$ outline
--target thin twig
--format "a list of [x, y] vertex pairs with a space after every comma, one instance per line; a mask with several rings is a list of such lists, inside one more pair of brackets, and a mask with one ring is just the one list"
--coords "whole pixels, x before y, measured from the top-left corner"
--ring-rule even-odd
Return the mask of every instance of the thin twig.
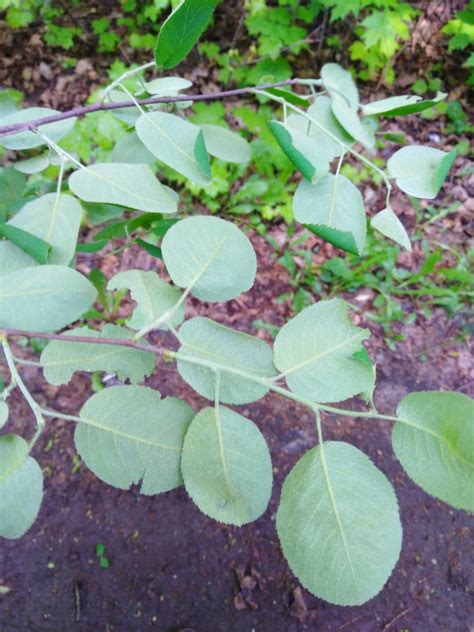
[[135, 107], [137, 102], [140, 105], [147, 105], [163, 103], [173, 103], [187, 101], [194, 101], [192, 102], [215, 100], [244, 95], [252, 95], [255, 90], [264, 90], [289, 85], [293, 85], [309, 81], [295, 78], [287, 80], [258, 86], [204, 94], [194, 95], [185, 95], [165, 97], [151, 97], [144, 99], [137, 100], [136, 102], [130, 101], [107, 103], [98, 103], [87, 106], [83, 106], [77, 107], [65, 112], [60, 112], [57, 114], [28, 121], [8, 125], [0, 127], [0, 137], [24, 131], [35, 131], [40, 126], [72, 118], [80, 117], [93, 112], [126, 108]]
[[100, 338], [84, 336], [79, 336], [40, 332], [34, 332], [23, 330], [2, 327], [0, 331], [8, 337], [14, 337], [19, 336], [31, 338], [36, 338], [52, 340], [58, 340], [62, 342], [76, 342], [83, 343], [104, 344], [122, 346], [145, 351], [151, 352], [157, 355], [161, 356], [166, 349], [152, 345], [145, 345], [136, 343], [129, 339]]

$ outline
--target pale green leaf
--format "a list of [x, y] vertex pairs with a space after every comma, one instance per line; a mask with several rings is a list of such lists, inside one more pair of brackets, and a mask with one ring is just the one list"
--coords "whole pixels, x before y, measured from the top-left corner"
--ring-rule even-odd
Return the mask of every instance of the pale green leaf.
[[33, 201], [27, 203], [7, 224], [26, 231], [45, 241], [52, 246], [49, 256], [49, 264], [68, 265], [74, 256], [79, 229], [83, 213], [83, 209], [77, 200], [71, 196], [64, 194], [58, 196], [53, 192], [40, 197]]
[[[297, 221], [309, 226], [317, 234], [325, 238], [329, 237], [331, 242], [355, 254], [360, 254], [365, 246], [366, 234], [366, 219], [362, 196], [358, 189], [343, 175], [327, 174], [322, 180], [315, 184], [302, 180], [298, 186], [293, 199], [293, 213]], [[340, 238], [332, 240], [331, 235], [324, 233], [324, 228], [334, 229], [353, 238], [347, 242], [343, 242]]]
[[9, 539], [21, 538], [31, 526], [37, 517], [43, 496], [43, 475], [37, 462], [29, 456], [28, 446], [25, 440], [17, 435], [9, 434], [0, 437], [0, 536]]
[[371, 222], [371, 226], [387, 237], [393, 240], [411, 252], [412, 249], [410, 240], [405, 228], [390, 206], [388, 206], [372, 218]]
[[[134, 126], [140, 115], [139, 109], [135, 107], [125, 107], [123, 108], [117, 108], [110, 111], [111, 114], [130, 127]], [[129, 100], [128, 94], [121, 90], [112, 90], [107, 93], [107, 102], [114, 103], [122, 103]]]
[[[10, 135], [0, 137], [0, 145], [7, 149], [18, 150], [30, 149], [46, 144], [46, 142], [39, 134], [45, 135], [50, 139], [56, 142], [66, 135], [73, 127], [76, 120], [75, 118], [69, 118], [54, 123], [38, 126], [38, 134], [31, 131], [25, 131]], [[4, 126], [27, 122], [34, 120], [49, 117], [60, 113], [53, 109], [38, 107], [32, 107], [12, 113], [2, 119], [1, 124]]]
[[375, 145], [375, 133], [371, 126], [366, 124], [360, 120], [358, 114], [348, 105], [343, 101], [336, 100], [332, 104], [332, 111], [334, 115], [339, 123], [351, 137], [369, 149], [373, 149]]
[[27, 174], [32, 174], [37, 173], [42, 171], [48, 167], [50, 163], [49, 156], [48, 154], [41, 154], [43, 155], [36, 156], [15, 162], [14, 164], [14, 168], [22, 173]]
[[[301, 125], [300, 120], [293, 117], [290, 121], [289, 125], [285, 125], [277, 121], [270, 121], [268, 125], [283, 152], [308, 181], [315, 182], [321, 179], [329, 171], [329, 161], [325, 151], [316, 143], [312, 137], [300, 129]], [[293, 120], [293, 127], [291, 124], [291, 120]]]
[[186, 490], [202, 512], [220, 522], [239, 526], [254, 521], [266, 510], [271, 494], [273, 478], [271, 460], [266, 441], [257, 427], [249, 420], [235, 412], [220, 406], [218, 411], [212, 408], [203, 409], [192, 421], [185, 438], [182, 459], [182, 471]]
[[237, 163], [243, 163], [248, 162], [251, 158], [251, 148], [248, 142], [237, 133], [229, 130], [224, 127], [215, 125], [203, 124], [200, 127], [203, 133], [205, 144], [209, 154], [228, 162]]
[[342, 442], [325, 442], [323, 446], [314, 448], [301, 457], [284, 482], [276, 524], [283, 552], [292, 570], [305, 588], [318, 597], [335, 604], [348, 606], [361, 605], [376, 595], [387, 581], [399, 557], [402, 539], [402, 530], [396, 497], [392, 486], [383, 473], [377, 469], [367, 456], [352, 445]]
[[85, 371], [89, 372], [100, 371], [115, 374], [122, 381], [128, 379], [134, 384], [142, 382], [145, 378], [152, 374], [155, 368], [155, 357], [153, 353], [118, 345], [110, 345], [67, 341], [67, 336], [85, 336], [89, 338], [130, 339], [133, 334], [129, 329], [106, 323], [101, 332], [85, 327], [71, 330], [63, 334], [65, 341], [53, 340], [46, 346], [41, 355], [40, 362], [43, 368], [44, 377], [50, 384], [59, 385], [69, 383], [75, 371]]
[[[126, 322], [129, 328], [137, 330], [148, 327], [167, 312], [172, 310], [181, 297], [181, 291], [162, 280], [157, 273], [151, 271], [147, 272], [140, 270], [128, 270], [117, 274], [109, 281], [108, 286], [109, 290], [129, 289], [133, 299], [137, 304], [131, 319]], [[176, 311], [169, 322], [173, 326], [177, 326], [183, 321], [185, 307], [183, 302]], [[165, 323], [159, 328], [167, 330], [169, 324]]]
[[[255, 378], [269, 381], [276, 376], [271, 349], [264, 341], [249, 335], [223, 326], [209, 319], [198, 317], [185, 322], [179, 331], [180, 348], [179, 353], [191, 358], [195, 358], [206, 362], [223, 365], [244, 375], [221, 372], [220, 391], [220, 401], [231, 404], [243, 404], [258, 400], [268, 392], [269, 386], [245, 378], [246, 374]], [[215, 389], [215, 373], [212, 369], [191, 364], [178, 358], [177, 368], [182, 378], [204, 397], [213, 400]]]
[[326, 96], [320, 96], [315, 99], [312, 105], [308, 109], [307, 114], [313, 119], [314, 123], [310, 124], [310, 129], [309, 134], [314, 138], [321, 150], [325, 152], [329, 161], [341, 155], [343, 151], [342, 143], [349, 147], [354, 144], [354, 140], [344, 129], [337, 120], [332, 111], [332, 103], [330, 98]]
[[381, 115], [388, 117], [406, 115], [419, 112], [432, 107], [443, 100], [447, 97], [447, 93], [438, 92], [435, 98], [432, 99], [422, 100], [422, 97], [415, 95], [403, 95], [391, 97], [366, 104], [363, 107], [363, 114], [368, 116]]
[[171, 278], [176, 285], [183, 288], [192, 288], [192, 294], [197, 298], [204, 301], [215, 302], [230, 300], [252, 287], [256, 272], [256, 255], [251, 243], [245, 235], [232, 223], [215, 217], [195, 216], [183, 220], [171, 227], [163, 238], [162, 247], [164, 261]]
[[136, 131], [140, 139], [150, 152], [161, 161], [189, 179], [200, 184], [209, 184], [211, 177], [210, 164], [202, 132], [199, 127], [176, 115], [163, 112], [142, 113], [136, 124]]
[[274, 361], [276, 366], [282, 373], [289, 388], [293, 391], [316, 402], [340, 401], [371, 389], [373, 380], [373, 372], [365, 363], [351, 356], [363, 348], [362, 341], [369, 337], [370, 332], [353, 325], [349, 319], [347, 302], [337, 298], [319, 302], [304, 309], [281, 329], [276, 338], [274, 346]]
[[351, 73], [344, 69], [339, 64], [333, 63], [328, 63], [323, 66], [321, 70], [321, 78], [325, 88], [328, 92], [331, 98], [336, 101], [345, 103], [357, 112], [359, 105], [359, 96], [357, 87], [352, 77]]
[[9, 413], [9, 409], [7, 403], [4, 401], [0, 400], [0, 429], [2, 429], [6, 424], [8, 420]]
[[132, 485], [141, 483], [141, 493], [151, 495], [171, 490], [182, 483], [180, 468], [182, 445], [186, 430], [194, 414], [191, 408], [185, 402], [173, 397], [162, 399], [157, 391], [143, 386], [118, 386], [107, 388], [92, 396], [80, 410], [81, 421], [76, 428], [75, 439], [76, 448], [87, 466], [104, 482], [122, 489], [129, 489]]
[[145, 87], [147, 92], [152, 95], [158, 97], [175, 96], [181, 91], [189, 88], [192, 86], [192, 82], [182, 77], [174, 76], [170, 76], [166, 77], [161, 77], [145, 83]]
[[111, 163], [103, 163], [80, 169], [72, 174], [69, 179], [69, 187], [79, 198], [87, 202], [102, 202], [120, 205], [146, 212], [173, 213], [177, 212], [177, 195], [167, 187], [162, 186], [148, 165], [141, 164]]
[[114, 163], [141, 164], [150, 165], [157, 159], [151, 154], [138, 137], [135, 131], [134, 131], [121, 137], [115, 145], [109, 157], [108, 161]]
[[170, 15], [163, 24], [158, 35], [155, 51], [155, 61], [158, 68], [171, 69], [181, 62], [189, 53], [207, 26], [218, 1], [216, 0], [183, 0]]
[[96, 297], [96, 291], [92, 284], [78, 272], [66, 266], [44, 265], [35, 267], [21, 269], [1, 277], [0, 290], [0, 327], [24, 329], [29, 331], [48, 332], [57, 330], [77, 320], [81, 314], [90, 308]]
[[38, 265], [36, 261], [19, 248], [9, 241], [0, 241], [0, 276], [3, 276], [20, 269], [31, 267]]
[[458, 508], [474, 512], [474, 401], [464, 394], [452, 392], [419, 392], [410, 394], [401, 401], [398, 407], [397, 414], [401, 420], [393, 427], [392, 440], [394, 451], [410, 478], [428, 493]]
[[415, 197], [430, 199], [436, 198], [455, 157], [455, 152], [447, 153], [435, 148], [414, 145], [410, 145], [397, 150], [389, 160], [387, 164], [389, 175], [395, 179], [399, 188], [406, 193]]

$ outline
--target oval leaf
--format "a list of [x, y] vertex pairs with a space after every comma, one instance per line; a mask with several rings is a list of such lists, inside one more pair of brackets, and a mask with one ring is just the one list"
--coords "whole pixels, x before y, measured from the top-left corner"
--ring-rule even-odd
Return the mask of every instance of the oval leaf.
[[372, 218], [371, 222], [371, 226], [387, 237], [393, 240], [411, 252], [412, 249], [409, 237], [402, 223], [390, 207], [387, 207]]
[[[250, 335], [227, 328], [209, 319], [199, 317], [186, 321], [179, 331], [180, 348], [179, 354], [226, 366], [235, 371], [260, 379], [270, 381], [276, 374], [272, 358], [272, 349], [263, 341]], [[220, 387], [220, 401], [231, 404], [243, 404], [258, 400], [268, 392], [269, 386], [257, 383], [242, 376], [222, 371]], [[182, 378], [204, 397], [214, 400], [215, 376], [214, 370], [182, 361], [178, 358], [177, 368]]]
[[328, 157], [329, 161], [340, 156], [343, 151], [341, 143], [347, 146], [353, 146], [354, 140], [344, 129], [337, 120], [332, 111], [332, 102], [330, 98], [326, 96], [320, 96], [315, 99], [312, 105], [308, 109], [307, 113], [315, 123], [311, 124], [309, 133], [324, 151]]
[[[107, 287], [111, 290], [129, 289], [133, 298], [137, 303], [131, 319], [127, 320], [127, 325], [133, 329], [139, 330], [152, 324], [167, 312], [173, 310], [176, 303], [181, 299], [181, 292], [177, 289], [159, 278], [157, 273], [138, 270], [128, 270], [117, 274], [110, 280]], [[175, 312], [169, 323], [173, 326], [178, 326], [184, 319], [185, 307], [183, 303]], [[168, 329], [168, 323], [164, 323], [158, 328]]]
[[171, 278], [176, 285], [183, 288], [192, 288], [192, 294], [203, 301], [216, 302], [230, 300], [252, 287], [256, 272], [256, 257], [255, 252], [249, 240], [233, 223], [214, 217], [197, 216], [182, 220], [170, 228], [163, 239], [162, 246], [163, 258]]
[[[34, 148], [47, 144], [39, 134], [43, 134], [56, 143], [67, 134], [74, 126], [76, 118], [69, 118], [53, 123], [38, 126], [38, 134], [30, 131], [26, 131], [6, 136], [0, 137], [0, 145], [7, 149], [18, 150], [22, 150]], [[49, 117], [61, 113], [53, 109], [37, 107], [32, 107], [15, 112], [3, 118], [0, 125], [5, 126], [32, 121], [38, 119]]]
[[168, 491], [181, 484], [180, 461], [184, 435], [194, 413], [186, 403], [174, 397], [162, 399], [157, 391], [143, 386], [117, 386], [102, 390], [90, 398], [80, 411], [81, 423], [75, 428], [75, 443], [79, 454], [89, 468], [103, 481], [121, 489], [127, 489], [141, 481], [141, 493], [149, 495]]
[[120, 205], [146, 212], [173, 213], [177, 212], [177, 195], [167, 187], [163, 187], [154, 175], [149, 166], [143, 164], [139, 165], [122, 163], [103, 163], [80, 169], [72, 174], [69, 179], [69, 187], [80, 199], [89, 202], [102, 202]]
[[114, 374], [122, 381], [128, 379], [134, 384], [142, 382], [144, 378], [152, 374], [155, 368], [155, 354], [138, 349], [129, 348], [125, 346], [75, 342], [66, 340], [68, 336], [84, 336], [91, 338], [130, 339], [133, 333], [129, 330], [115, 325], [106, 324], [101, 332], [85, 327], [71, 330], [63, 334], [65, 341], [53, 340], [46, 346], [41, 355], [40, 362], [43, 368], [44, 377], [50, 384], [59, 385], [68, 383], [76, 371], [102, 371]]
[[[358, 189], [343, 175], [328, 174], [315, 185], [302, 180], [298, 186], [293, 199], [293, 211], [296, 220], [306, 225], [314, 232], [335, 245], [355, 254], [360, 254], [365, 246], [366, 234], [366, 220], [362, 197]], [[336, 231], [332, 235], [329, 229]]]
[[14, 226], [30, 233], [50, 244], [49, 263], [60, 265], [68, 265], [72, 260], [74, 256], [79, 229], [83, 213], [83, 209], [77, 200], [70, 195], [62, 194], [58, 197], [54, 192], [42, 196], [35, 200], [26, 204], [8, 223], [9, 226]]
[[182, 469], [185, 487], [190, 496], [202, 512], [214, 519], [224, 523], [240, 526], [255, 520], [264, 513], [270, 499], [273, 479], [271, 460], [266, 442], [259, 430], [251, 421], [231, 410], [220, 406], [218, 411], [212, 408], [203, 409], [193, 420], [185, 437], [182, 459]]
[[243, 163], [248, 162], [251, 158], [251, 148], [248, 142], [237, 133], [229, 130], [224, 127], [215, 125], [203, 124], [200, 127], [203, 133], [205, 144], [209, 154], [228, 162], [237, 163]]
[[402, 534], [397, 501], [392, 485], [364, 453], [349, 444], [342, 442], [325, 442], [323, 446], [319, 446], [306, 453], [291, 470], [283, 486], [276, 524], [283, 552], [291, 568], [306, 589], [315, 595], [331, 603], [348, 606], [361, 605], [376, 595], [387, 581], [399, 557], [401, 548]]
[[0, 288], [0, 327], [25, 329], [29, 331], [50, 332], [61, 328], [75, 321], [80, 315], [91, 307], [96, 297], [96, 291], [92, 284], [83, 276], [75, 270], [64, 266], [45, 265], [32, 268], [25, 268], [1, 277]]
[[155, 61], [158, 68], [171, 69], [181, 62], [189, 53], [207, 26], [217, 4], [217, 0], [183, 0], [162, 25], [158, 37], [155, 50]]
[[9, 539], [21, 538], [31, 526], [37, 517], [43, 496], [43, 477], [41, 469], [36, 461], [29, 456], [28, 446], [25, 440], [19, 436], [11, 434], [0, 437], [0, 536]]
[[329, 63], [322, 66], [320, 75], [325, 88], [333, 100], [345, 103], [357, 112], [359, 105], [359, 97], [358, 90], [351, 73], [344, 69], [339, 64], [333, 63]]
[[397, 412], [402, 421], [396, 423], [393, 429], [392, 440], [394, 450], [403, 467], [411, 479], [428, 493], [458, 508], [474, 512], [474, 401], [464, 394], [452, 392], [419, 392], [410, 394], [400, 402]]
[[438, 92], [434, 99], [422, 100], [422, 97], [415, 95], [403, 95], [391, 97], [366, 104], [363, 107], [363, 114], [368, 116], [377, 115], [382, 115], [388, 117], [406, 115], [419, 112], [432, 107], [443, 100], [447, 97], [447, 93]]
[[136, 124], [136, 131], [140, 139], [149, 151], [161, 161], [189, 179], [200, 184], [209, 184], [211, 177], [210, 164], [201, 128], [178, 116], [163, 112], [142, 113]]
[[356, 111], [355, 111], [343, 101], [333, 101], [332, 106], [333, 113], [340, 124], [351, 137], [369, 149], [373, 149], [375, 145], [375, 135], [374, 130], [370, 126], [363, 123], [359, 118]]
[[340, 401], [359, 393], [370, 391], [373, 384], [373, 372], [367, 364], [352, 356], [362, 349], [362, 341], [369, 337], [370, 331], [353, 326], [348, 317], [348, 305], [341, 299], [332, 299], [319, 302], [304, 309], [281, 329], [275, 340], [274, 349], [274, 362], [285, 378], [289, 389], [316, 402]]
[[421, 198], [432, 199], [436, 197], [449, 171], [456, 156], [455, 152], [447, 153], [437, 149], [423, 146], [409, 145], [398, 150], [388, 161], [387, 166], [390, 176], [396, 178], [396, 183], [401, 190], [410, 195]]
[[329, 162], [325, 154], [312, 138], [297, 128], [285, 125], [277, 121], [270, 121], [268, 124], [281, 149], [289, 159], [302, 174], [305, 178], [311, 182], [315, 182], [327, 173], [329, 169]]
[[108, 161], [114, 163], [140, 164], [151, 165], [157, 159], [151, 154], [138, 137], [135, 131], [132, 131], [119, 139], [115, 145], [109, 157]]

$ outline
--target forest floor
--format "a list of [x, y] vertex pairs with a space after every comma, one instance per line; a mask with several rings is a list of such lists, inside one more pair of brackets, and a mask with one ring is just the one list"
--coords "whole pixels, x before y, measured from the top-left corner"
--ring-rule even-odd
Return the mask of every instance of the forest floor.
[[[325, 438], [347, 441], [365, 451], [394, 484], [399, 502], [404, 531], [402, 555], [383, 592], [362, 607], [342, 608], [323, 602], [302, 589], [282, 556], [275, 528], [275, 515], [283, 479], [301, 455], [316, 443], [314, 423], [308, 411], [273, 394], [238, 410], [258, 424], [268, 442], [274, 466], [275, 484], [270, 506], [258, 522], [239, 528], [216, 524], [198, 511], [183, 488], [155, 497], [141, 496], [136, 488], [124, 492], [104, 485], [78, 459], [74, 448], [72, 423], [58, 419], [51, 422], [33, 451], [45, 474], [45, 495], [38, 519], [23, 539], [0, 542], [0, 632], [148, 632], [299, 632], [303, 631], [410, 632], [472, 632], [474, 628], [474, 518], [426, 495], [408, 479], [391, 450], [389, 423], [370, 420], [330, 417], [324, 422]], [[344, 296], [362, 308], [355, 316], [356, 323], [370, 328], [373, 334], [366, 347], [377, 368], [376, 406], [380, 411], [393, 415], [400, 399], [413, 390], [452, 390], [474, 395], [474, 371], [466, 335], [468, 310], [461, 310], [452, 315], [436, 306], [428, 320], [421, 316], [419, 302], [405, 297], [401, 303], [409, 323], [397, 323], [393, 326], [405, 335], [392, 350], [385, 345], [383, 327], [366, 318], [365, 312], [373, 309], [373, 295], [362, 290]], [[290, 301], [275, 302], [274, 298], [295, 291], [288, 272], [275, 261], [275, 251], [263, 237], [251, 231], [249, 235], [257, 251], [259, 270], [253, 290], [226, 305], [212, 306], [191, 301], [188, 315], [200, 313], [241, 330], [255, 333], [255, 319], [280, 327], [291, 315]], [[29, 60], [15, 86], [22, 88], [31, 103], [66, 109], [85, 99], [98, 75], [88, 59], [74, 73], [59, 75], [44, 56], [41, 41], [34, 40], [29, 49]], [[449, 265], [450, 250], [467, 248], [470, 206], [466, 201], [474, 190], [473, 178], [450, 179], [438, 204], [441, 209], [459, 200], [460, 210], [426, 226], [425, 239], [443, 244], [444, 265]], [[44, 406], [74, 415], [91, 393], [90, 377], [78, 373], [69, 385], [59, 388], [46, 384], [38, 367], [24, 366], [20, 370], [35, 399]], [[205, 404], [167, 364], [145, 383], [164, 394], [181, 396], [197, 409]], [[152, 269], [156, 263], [142, 251], [130, 250], [121, 258], [107, 257], [101, 267], [107, 277], [129, 267]], [[32, 432], [31, 412], [16, 391], [9, 399], [11, 411], [7, 431]], [[399, 255], [406, 269], [419, 270], [423, 254], [418, 243], [411, 254]], [[419, 142], [432, 141], [428, 134], [437, 134], [437, 123], [424, 122], [412, 132]], [[397, 197], [394, 206], [410, 230], [415, 224], [415, 212]], [[273, 223], [268, 230], [277, 243], [285, 244], [286, 226]], [[318, 243], [316, 264], [340, 252]], [[109, 566], [103, 569], [96, 553], [98, 543], [104, 546]], [[85, 273], [91, 266], [86, 255], [80, 256], [79, 267]], [[14, 68], [22, 63], [14, 39], [10, 50], [16, 50]], [[455, 140], [442, 137], [441, 148], [449, 150]], [[32, 354], [17, 346], [15, 355], [31, 359]], [[467, 162], [459, 157], [456, 172], [463, 172]], [[370, 188], [363, 195], [375, 206]], [[5, 76], [19, 77], [8, 65]]]

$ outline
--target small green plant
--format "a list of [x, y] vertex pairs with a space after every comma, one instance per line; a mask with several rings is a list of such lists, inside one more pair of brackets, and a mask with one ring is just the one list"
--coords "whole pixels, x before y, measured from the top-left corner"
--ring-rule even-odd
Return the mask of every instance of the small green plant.
[[110, 564], [110, 562], [106, 555], [105, 550], [105, 545], [102, 543], [97, 543], [96, 548], [96, 556], [98, 559], [101, 568], [105, 569], [109, 568]]
[[[29, 172], [53, 168], [59, 172], [55, 190], [42, 191], [18, 210], [15, 195], [8, 202], [0, 228], [0, 338], [11, 379], [1, 394], [2, 425], [9, 423], [7, 401], [11, 390], [18, 388], [34, 415], [37, 429], [28, 441], [15, 432], [0, 435], [0, 536], [21, 538], [36, 519], [43, 496], [43, 474], [33, 452], [48, 420], [61, 419], [75, 423], [74, 444], [85, 465], [104, 482], [124, 490], [138, 484], [142, 494], [155, 495], [183, 485], [201, 512], [220, 522], [239, 526], [257, 520], [267, 509], [273, 485], [271, 457], [263, 434], [253, 422], [231, 408], [254, 402], [272, 392], [308, 408], [314, 420], [318, 443], [298, 460], [283, 484], [276, 522], [283, 553], [303, 585], [314, 594], [337, 605], [360, 605], [379, 593], [401, 554], [402, 530], [397, 500], [392, 484], [361, 450], [343, 441], [325, 441], [323, 429], [331, 415], [384, 420], [393, 425], [392, 445], [408, 476], [430, 494], [460, 509], [473, 510], [473, 402], [460, 392], [412, 392], [400, 402], [395, 417], [376, 410], [372, 399], [377, 373], [363, 344], [371, 332], [351, 323], [348, 303], [336, 297], [304, 307], [278, 331], [273, 346], [201, 315], [186, 320], [186, 301], [191, 296], [204, 303], [228, 302], [253, 287], [258, 263], [249, 238], [232, 222], [213, 216], [186, 213], [180, 210], [178, 193], [156, 178], [157, 161], [199, 186], [212, 184], [211, 156], [239, 165], [252, 159], [252, 148], [244, 137], [221, 125], [191, 122], [185, 111], [194, 103], [247, 95], [278, 104], [281, 115], [269, 123], [269, 132], [293, 169], [302, 175], [293, 197], [294, 218], [313, 233], [355, 256], [364, 255], [368, 225], [360, 191], [341, 171], [348, 154], [368, 167], [386, 188], [385, 206], [371, 219], [373, 228], [409, 250], [410, 237], [390, 206], [393, 185], [413, 197], [433, 199], [444, 183], [456, 154], [420, 145], [407, 145], [395, 151], [384, 168], [371, 159], [378, 118], [422, 112], [445, 97], [423, 100], [410, 94], [362, 104], [352, 76], [336, 63], [325, 64], [319, 78], [288, 80], [217, 93], [189, 94], [190, 81], [172, 75], [147, 81], [139, 73], [150, 68], [172, 69], [187, 55], [209, 22], [216, 1], [186, 0], [173, 11], [159, 31], [154, 62], [126, 72], [107, 87], [98, 103], [63, 113], [39, 107], [16, 111], [2, 117], [0, 143], [9, 150], [29, 153]], [[44, 408], [35, 400], [20, 373], [10, 342], [23, 338], [49, 341], [39, 356], [45, 379], [54, 386], [69, 382], [76, 371], [114, 373], [122, 384], [97, 389], [75, 416]], [[142, 245], [165, 265], [170, 283], [153, 270], [125, 269], [106, 281], [97, 271], [87, 278], [74, 266], [75, 253], [85, 248], [99, 249], [117, 235]], [[76, 117], [108, 109], [130, 129], [115, 145], [115, 160], [85, 165], [61, 144], [76, 124]], [[175, 363], [180, 376], [210, 404], [197, 413], [184, 401], [140, 384], [157, 369], [156, 363]], [[77, 246], [84, 205], [90, 219], [125, 207], [127, 215], [95, 234], [96, 239]], [[125, 325], [115, 318], [118, 302], [128, 292], [136, 305]], [[332, 405], [355, 395], [361, 399], [356, 410]], [[63, 330], [83, 318], [93, 318], [97, 328], [79, 326]], [[164, 346], [158, 336], [165, 330], [176, 340], [173, 346]], [[96, 551], [102, 566], [108, 565], [103, 544]], [[153, 331], [158, 342], [147, 340]]]

